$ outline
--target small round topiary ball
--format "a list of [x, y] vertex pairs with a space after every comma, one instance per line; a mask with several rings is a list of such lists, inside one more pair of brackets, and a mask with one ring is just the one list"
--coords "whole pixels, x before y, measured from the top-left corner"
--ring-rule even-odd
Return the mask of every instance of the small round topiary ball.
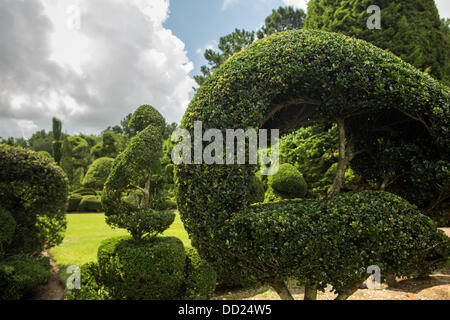
[[274, 175], [269, 177], [269, 184], [273, 190], [283, 196], [283, 198], [300, 198], [305, 196], [307, 191], [307, 185], [302, 175], [297, 168], [290, 164], [283, 164], [279, 166], [279, 171]]

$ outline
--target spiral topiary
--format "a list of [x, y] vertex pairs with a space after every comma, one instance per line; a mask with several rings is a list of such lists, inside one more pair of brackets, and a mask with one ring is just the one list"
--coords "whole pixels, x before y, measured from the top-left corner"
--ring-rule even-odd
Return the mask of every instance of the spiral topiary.
[[[193, 271], [198, 272], [196, 268], [190, 269], [186, 267], [189, 261], [186, 256], [184, 247], [180, 239], [167, 237], [157, 237], [173, 223], [175, 215], [172, 211], [159, 210], [165, 200], [162, 193], [165, 180], [160, 176], [160, 159], [162, 155], [162, 139], [166, 121], [153, 107], [145, 105], [138, 108], [131, 118], [129, 126], [138, 133], [132, 138], [127, 148], [115, 159], [108, 178], [105, 184], [102, 199], [107, 221], [110, 225], [127, 229], [131, 233], [131, 238], [110, 239], [104, 242], [98, 250], [98, 265], [100, 284], [99, 288], [103, 286], [112, 299], [176, 299], [184, 296], [188, 287], [194, 290], [189, 284], [192, 280], [187, 281]], [[205, 284], [209, 290], [206, 294], [201, 286], [200, 297], [211, 296], [215, 286], [215, 277], [212, 283]]]
[[[363, 41], [336, 34], [318, 31], [295, 30], [276, 34], [256, 42], [227, 60], [196, 92], [182, 120], [181, 127], [187, 129], [193, 137], [194, 121], [202, 121], [203, 130], [218, 129], [279, 128], [283, 133], [314, 122], [339, 123], [340, 157], [337, 177], [342, 177], [348, 163], [363, 153], [373, 154], [375, 159], [382, 154], [390, 154], [381, 146], [363, 141], [375, 142], [379, 136], [387, 140], [386, 129], [396, 134], [388, 139], [399, 145], [406, 141], [420, 148], [425, 144], [430, 151], [423, 154], [416, 152], [417, 156], [424, 157], [430, 162], [449, 161], [448, 141], [450, 140], [449, 117], [450, 92], [448, 88], [391, 54]], [[337, 230], [328, 218], [335, 214], [345, 219], [345, 200], [317, 227], [308, 227], [312, 210], [327, 215], [328, 201], [316, 202], [311, 210], [306, 202], [280, 212], [278, 204], [263, 213], [256, 208], [249, 209], [249, 179], [257, 169], [254, 165], [182, 164], [176, 167], [178, 207], [186, 229], [200, 255], [212, 264], [219, 273], [233, 272], [270, 282], [283, 295], [280, 281], [293, 276], [319, 282], [318, 277], [306, 274], [302, 270], [304, 263], [299, 254], [304, 252], [310, 261], [308, 238], [318, 236], [313, 244], [335, 251], [328, 239]], [[390, 197], [383, 197], [373, 209], [383, 216], [382, 221], [393, 220], [387, 230], [393, 233], [396, 219], [405, 219], [409, 211], [415, 218], [408, 221], [409, 228], [415, 228], [420, 236], [429, 240], [430, 248], [439, 247], [440, 252], [435, 255], [436, 260], [442, 261], [448, 253], [448, 242], [443, 241], [431, 221], [416, 211], [400, 210], [393, 215]], [[346, 286], [354, 286], [349, 276], [353, 267], [344, 259], [342, 271], [328, 273], [324, 280], [330, 283], [344, 283], [335, 290], [344, 291]], [[427, 261], [431, 253], [425, 250], [414, 253], [405, 242], [401, 247], [408, 255], [417, 254], [417, 261]], [[412, 188], [422, 188], [419, 181], [406, 176], [394, 182]], [[369, 157], [366, 161], [366, 167], [377, 168], [379, 174], [383, 174], [382, 166]], [[375, 195], [367, 194], [362, 202], [369, 205]], [[380, 264], [389, 265], [393, 261], [382, 258], [377, 252]], [[298, 214], [305, 220], [304, 229], [298, 226]], [[385, 249], [386, 257], [397, 248], [389, 245]], [[374, 241], [376, 234], [369, 232], [369, 224], [364, 232]], [[437, 181], [448, 181], [449, 175], [444, 172]], [[409, 275], [412, 271], [399, 268], [397, 273]], [[343, 244], [336, 253], [346, 256]], [[355, 250], [361, 253], [366, 249], [355, 246]], [[418, 235], [408, 230], [408, 238]], [[403, 155], [402, 160], [411, 159], [410, 155]], [[441, 191], [433, 189], [434, 195], [438, 196]], [[360, 150], [350, 148], [353, 142]], [[401, 168], [403, 161], [394, 162]], [[343, 231], [350, 227], [342, 223]], [[320, 214], [313, 219], [322, 220]]]

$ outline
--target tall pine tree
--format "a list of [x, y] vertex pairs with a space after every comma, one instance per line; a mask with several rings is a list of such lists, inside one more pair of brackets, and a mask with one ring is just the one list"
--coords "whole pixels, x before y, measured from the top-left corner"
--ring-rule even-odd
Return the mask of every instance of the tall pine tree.
[[308, 13], [305, 23], [305, 28], [316, 29], [341, 33], [368, 41], [383, 49], [387, 49], [421, 70], [428, 72], [436, 78], [441, 80], [446, 78], [445, 69], [449, 56], [446, 41], [438, 11], [434, 0], [380, 0], [375, 3], [381, 8], [381, 29], [369, 29], [366, 22], [372, 14], [367, 12], [369, 6], [374, 4], [373, 0], [310, 0], [308, 4]]

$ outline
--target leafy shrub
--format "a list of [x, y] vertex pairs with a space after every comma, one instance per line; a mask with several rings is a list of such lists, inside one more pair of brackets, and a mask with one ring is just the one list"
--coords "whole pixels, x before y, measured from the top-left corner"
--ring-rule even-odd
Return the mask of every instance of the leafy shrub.
[[171, 163], [167, 165], [166, 166], [164, 170], [165, 176], [167, 183], [172, 184], [174, 183], [174, 165]]
[[156, 238], [150, 241], [146, 239], [135, 243], [132, 239], [117, 238], [105, 240], [98, 249], [98, 259], [100, 275], [107, 291], [110, 293], [112, 299], [153, 300], [163, 300], [172, 299], [179, 296], [183, 284], [186, 256], [183, 244], [178, 238]]
[[0, 260], [4, 255], [12, 240], [15, 231], [16, 225], [14, 220], [11, 214], [7, 211], [0, 207]]
[[104, 210], [103, 209], [100, 198], [96, 196], [84, 196], [80, 202], [78, 211], [83, 212], [101, 212]]
[[96, 191], [90, 188], [80, 188], [73, 191], [72, 190], [72, 194], [78, 194], [76, 195], [86, 196], [90, 195], [95, 196], [97, 194]]
[[260, 179], [259, 179], [255, 176], [250, 177], [251, 180], [249, 184], [249, 203], [254, 203], [263, 202], [265, 193], [264, 186]]
[[98, 190], [102, 190], [113, 164], [114, 160], [115, 159], [104, 157], [96, 160], [90, 165], [88, 170], [84, 178], [82, 183], [84, 187], [93, 189]]
[[70, 183], [71, 189], [77, 188], [80, 186], [82, 177], [90, 162], [89, 152], [90, 150], [90, 146], [86, 140], [79, 136], [69, 136], [64, 139], [61, 151], [61, 159], [60, 164], [63, 169], [67, 175]]
[[307, 186], [305, 181], [302, 175], [293, 165], [289, 164], [283, 164], [279, 166], [279, 171], [275, 175], [269, 176], [269, 186], [276, 192], [280, 194], [284, 198], [301, 198], [306, 194], [307, 190]]
[[25, 295], [29, 293], [38, 286], [47, 283], [50, 278], [50, 261], [48, 257], [36, 258], [20, 254], [8, 257], [4, 260], [0, 261], [0, 300], [19, 300]]
[[98, 283], [101, 283], [99, 272], [99, 268], [97, 263], [91, 262], [84, 264], [80, 267], [80, 271], [81, 285], [79, 290], [76, 289], [72, 290], [67, 290], [66, 297], [67, 300], [106, 300], [109, 298], [108, 294], [103, 287]]
[[[280, 161], [294, 165], [302, 174], [308, 186], [308, 192], [307, 197], [312, 198], [320, 198], [326, 196], [333, 183], [336, 173], [338, 157], [338, 140], [337, 125], [332, 125], [317, 124], [315, 125], [301, 128], [289, 134], [283, 136], [280, 140]], [[350, 168], [348, 168], [345, 177], [345, 189], [350, 190], [355, 189], [358, 180]]]
[[83, 198], [84, 197], [78, 194], [71, 194], [68, 199], [68, 207], [67, 211], [70, 212], [74, 212], [78, 211], [79, 207], [80, 204]]
[[186, 250], [186, 264], [185, 271], [186, 277], [184, 281], [184, 286], [185, 292], [182, 298], [185, 300], [209, 300], [213, 294], [216, 284], [217, 274], [207, 262], [200, 258], [195, 249], [190, 248]]
[[105, 131], [103, 134], [102, 138], [102, 142], [99, 143], [94, 146], [90, 149], [90, 155], [95, 159], [103, 158], [104, 157], [113, 158], [117, 156], [118, 149], [117, 146], [117, 140], [114, 133], [111, 131]]
[[16, 226], [15, 232], [7, 252], [8, 256], [19, 253], [30, 254], [39, 254], [45, 248], [50, 248], [60, 243], [63, 238], [66, 226], [66, 220], [65, 216], [68, 191], [68, 183], [67, 178], [62, 169], [55, 165], [53, 161], [45, 158], [32, 151], [0, 144], [0, 198], [4, 209], [10, 212], [14, 219]]

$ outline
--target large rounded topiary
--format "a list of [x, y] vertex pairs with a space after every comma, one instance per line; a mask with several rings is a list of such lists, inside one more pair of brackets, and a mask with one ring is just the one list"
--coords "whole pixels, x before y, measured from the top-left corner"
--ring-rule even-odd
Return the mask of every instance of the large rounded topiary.
[[104, 157], [96, 160], [90, 165], [88, 170], [82, 182], [83, 186], [89, 188], [97, 189], [98, 190], [102, 190], [105, 182], [108, 177], [114, 161], [115, 160], [111, 158]]
[[[363, 41], [337, 34], [315, 31], [290, 31], [276, 34], [256, 42], [229, 59], [198, 89], [185, 114], [181, 126], [193, 135], [194, 121], [202, 121], [203, 130], [218, 129], [278, 128], [283, 132], [288, 132], [301, 126], [317, 122], [338, 123], [339, 141], [339, 163], [331, 194], [339, 194], [348, 163], [364, 154], [370, 155], [359, 173], [363, 175], [365, 169], [376, 168], [380, 179], [407, 188], [422, 188], [420, 181], [406, 175], [392, 181], [390, 174], [401, 174], [407, 160], [412, 158], [410, 154], [403, 154], [391, 163], [396, 170], [376, 160], [382, 156], [387, 160], [390, 151], [378, 142], [387, 140], [398, 147], [406, 144], [429, 149], [425, 154], [416, 150], [415, 156], [434, 164], [448, 163], [450, 134], [449, 125], [450, 89], [391, 54]], [[296, 225], [296, 216], [284, 211], [276, 215], [270, 228], [263, 218], [259, 224], [259, 212], [244, 215], [254, 220], [238, 227], [237, 223], [249, 206], [249, 178], [257, 170], [254, 165], [182, 164], [176, 168], [178, 206], [185, 226], [199, 254], [213, 264], [219, 272], [244, 272], [269, 281], [282, 292], [280, 281], [297, 274], [303, 263], [296, 258], [300, 252], [306, 252], [307, 246], [302, 246], [302, 238], [322, 233], [320, 229], [311, 229], [300, 232], [286, 232], [287, 228]], [[448, 181], [448, 172], [442, 171], [442, 175], [436, 175], [436, 187], [430, 191], [438, 198], [442, 182]], [[281, 239], [291, 234], [297, 237], [292, 241], [271, 243], [268, 239]], [[380, 204], [389, 216], [389, 199], [383, 199]], [[421, 217], [414, 223], [427, 225], [429, 221]], [[252, 239], [257, 236], [263, 240], [255, 247]], [[333, 281], [346, 282], [337, 273]], [[421, 251], [420, 258], [426, 260], [428, 252]], [[270, 214], [274, 215], [279, 211], [274, 207]], [[274, 246], [269, 255], [265, 249]], [[279, 262], [286, 258], [282, 268]], [[250, 246], [255, 255], [248, 252]], [[387, 252], [396, 248], [387, 247]], [[344, 210], [336, 212], [344, 215]]]
[[50, 248], [60, 243], [63, 238], [66, 226], [65, 214], [68, 191], [68, 183], [67, 178], [62, 169], [55, 165], [53, 161], [43, 157], [35, 152], [0, 144], [0, 192], [1, 206], [11, 214], [14, 219], [16, 226], [12, 240], [7, 250], [8, 254], [16, 254], [20, 253], [31, 254], [39, 254], [46, 248]]
[[297, 168], [290, 164], [283, 164], [279, 166], [279, 171], [275, 174], [269, 177], [269, 186], [273, 188], [273, 190], [280, 194], [284, 198], [300, 198], [304, 196], [307, 191], [307, 187], [306, 182], [302, 175]]

